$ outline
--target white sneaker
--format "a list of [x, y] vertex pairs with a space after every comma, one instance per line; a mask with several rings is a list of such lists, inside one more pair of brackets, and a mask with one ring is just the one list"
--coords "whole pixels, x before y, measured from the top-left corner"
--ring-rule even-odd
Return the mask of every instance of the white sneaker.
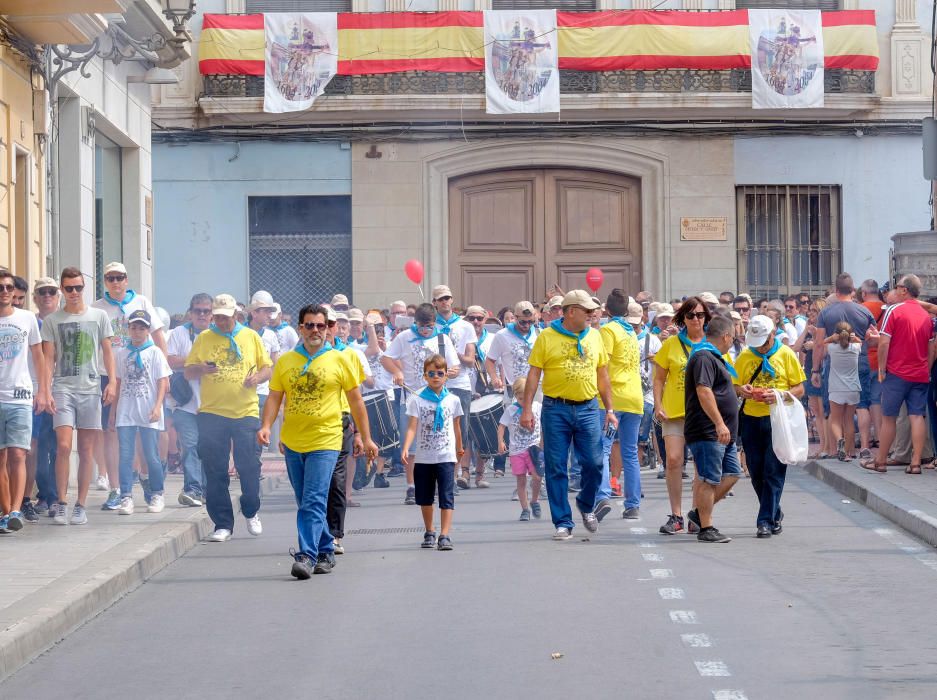
[[230, 530], [224, 529], [215, 529], [206, 539], [206, 541], [211, 542], [226, 542], [231, 538], [232, 534]]
[[552, 539], [560, 541], [572, 539], [572, 535], [571, 531], [567, 528], [563, 527], [557, 527]]
[[98, 476], [95, 482], [95, 486], [96, 490], [101, 491], [109, 491], [110, 489], [108, 478], [106, 474]]
[[258, 536], [262, 533], [263, 530], [261, 521], [259, 517], [259, 513], [252, 517], [247, 519], [247, 527], [248, 531], [251, 535]]
[[121, 498], [120, 503], [117, 510], [119, 514], [124, 515], [130, 515], [134, 513], [134, 504], [133, 500], [131, 496], [125, 496]]
[[151, 498], [148, 508], [148, 513], [159, 513], [163, 511], [165, 505], [164, 500], [164, 496], [161, 494], [154, 494]]
[[75, 525], [82, 525], [87, 524], [88, 520], [86, 512], [84, 507], [78, 504], [74, 504], [72, 511], [72, 514], [70, 520], [70, 524]]
[[334, 538], [333, 540], [334, 554], [339, 555], [344, 554], [344, 549], [341, 538]]
[[57, 525], [67, 525], [68, 522], [65, 504], [54, 503], [49, 509], [56, 509], [53, 518], [53, 523]]

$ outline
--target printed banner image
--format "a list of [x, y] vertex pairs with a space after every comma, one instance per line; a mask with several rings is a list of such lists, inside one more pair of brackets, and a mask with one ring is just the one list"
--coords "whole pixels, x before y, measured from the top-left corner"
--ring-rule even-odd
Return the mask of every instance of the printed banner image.
[[816, 10], [799, 11], [774, 9], [749, 10], [749, 26], [752, 57], [752, 108], [757, 109], [800, 108], [822, 108], [824, 104], [824, 52], [821, 13]]
[[558, 113], [560, 109], [560, 87], [558, 63], [558, 45], [555, 10], [484, 11], [485, 70], [486, 110], [488, 114], [539, 113]]
[[265, 56], [265, 74], [264, 111], [274, 113], [308, 110], [338, 70], [338, 51], [337, 13], [270, 13], [264, 15], [264, 25], [266, 45]]

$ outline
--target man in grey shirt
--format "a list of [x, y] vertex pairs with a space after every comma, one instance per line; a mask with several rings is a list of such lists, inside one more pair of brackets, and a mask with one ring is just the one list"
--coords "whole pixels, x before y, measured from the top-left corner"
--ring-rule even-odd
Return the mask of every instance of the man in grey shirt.
[[[83, 299], [84, 275], [75, 267], [66, 267], [61, 273], [60, 282], [65, 302], [63, 309], [54, 312], [45, 319], [41, 331], [46, 370], [51, 373], [53, 424], [56, 434], [57, 450], [55, 470], [58, 502], [51, 506], [55, 524], [87, 524], [85, 502], [92, 478], [94, 445], [101, 429], [102, 404], [109, 405], [113, 402], [115, 385], [110, 383], [104, 388], [102, 397], [101, 381], [102, 369], [106, 370], [107, 376], [115, 376], [114, 357], [109, 340], [113, 334], [107, 315], [104, 311], [86, 306]], [[66, 517], [66, 500], [73, 433], [76, 428], [79, 457], [78, 480], [78, 495], [69, 521]]]

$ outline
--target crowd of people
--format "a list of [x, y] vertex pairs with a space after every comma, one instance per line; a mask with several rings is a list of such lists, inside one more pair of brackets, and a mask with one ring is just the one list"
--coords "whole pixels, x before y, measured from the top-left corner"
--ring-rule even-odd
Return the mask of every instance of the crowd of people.
[[[514, 476], [521, 521], [539, 520], [546, 497], [556, 540], [571, 540], [574, 527], [571, 493], [585, 530], [594, 533], [620, 497], [623, 519], [641, 517], [641, 469], [646, 465], [665, 481], [669, 504], [660, 533], [690, 533], [707, 544], [731, 540], [713, 525], [713, 509], [747, 475], [758, 499], [754, 534], [765, 539], [783, 532], [781, 502], [787, 467], [772, 450], [771, 404], [804, 401], [817, 446], [811, 458], [837, 458], [880, 473], [899, 463], [911, 475], [934, 463], [927, 419], [935, 433], [934, 322], [937, 306], [921, 299], [921, 280], [906, 274], [889, 290], [868, 279], [857, 290], [849, 274], [840, 274], [828, 296], [791, 295], [783, 299], [754, 299], [746, 294], [704, 292], [668, 302], [614, 288], [604, 301], [582, 290], [551, 289], [544, 301], [518, 300], [496, 312], [471, 303], [461, 307], [446, 284], [433, 287], [430, 302], [413, 305], [398, 300], [385, 309], [358, 309], [342, 294], [297, 310], [294, 321], [265, 290], [256, 291], [245, 306], [229, 294], [196, 293], [184, 314], [172, 317], [132, 289], [125, 265], [114, 261], [104, 267], [105, 295], [89, 306], [84, 301], [85, 274], [72, 267], [34, 281], [31, 312], [26, 310], [27, 283], [4, 269], [0, 277], [0, 533], [11, 534], [46, 514], [58, 525], [88, 524], [87, 497], [92, 484], [108, 493], [101, 510], [133, 516], [137, 483], [147, 512], [163, 511], [166, 472], [182, 472], [181, 507], [206, 507], [214, 526], [209, 542], [227, 542], [236, 527], [229, 480], [236, 475], [240, 483], [240, 508], [248, 534], [260, 535], [262, 450], [282, 452], [297, 505], [298, 547], [291, 551], [296, 578], [330, 572], [343, 549], [345, 514], [362, 488], [388, 488], [398, 476], [405, 505], [419, 505], [425, 531], [421, 547], [449, 551], [455, 499], [465, 489], [490, 487], [488, 479]], [[77, 449], [77, 491], [68, 510], [72, 450]], [[693, 471], [690, 503], [683, 502], [690, 463]]]

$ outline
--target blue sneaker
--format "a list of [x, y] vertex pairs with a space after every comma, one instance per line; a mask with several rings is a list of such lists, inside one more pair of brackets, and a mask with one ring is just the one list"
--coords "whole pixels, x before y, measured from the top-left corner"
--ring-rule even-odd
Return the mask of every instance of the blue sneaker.
[[13, 532], [9, 527], [9, 516], [4, 516], [0, 517], [0, 534], [7, 534]]
[[110, 511], [117, 510], [120, 506], [120, 496], [118, 490], [111, 490], [106, 501], [101, 505], [101, 510], [106, 511]]
[[22, 529], [24, 525], [23, 513], [19, 511], [12, 511], [7, 517], [8, 522], [7, 527], [12, 531], [17, 531]]

